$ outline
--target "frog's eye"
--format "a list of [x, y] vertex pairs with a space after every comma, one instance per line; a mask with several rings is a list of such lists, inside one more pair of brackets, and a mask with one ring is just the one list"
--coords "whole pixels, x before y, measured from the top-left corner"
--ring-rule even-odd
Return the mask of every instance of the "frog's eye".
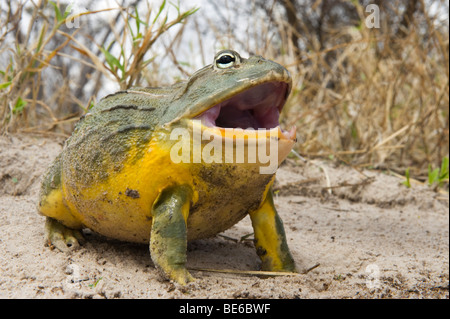
[[224, 69], [232, 67], [236, 62], [236, 56], [228, 52], [227, 53], [223, 53], [219, 55], [216, 59], [216, 66], [221, 69]]

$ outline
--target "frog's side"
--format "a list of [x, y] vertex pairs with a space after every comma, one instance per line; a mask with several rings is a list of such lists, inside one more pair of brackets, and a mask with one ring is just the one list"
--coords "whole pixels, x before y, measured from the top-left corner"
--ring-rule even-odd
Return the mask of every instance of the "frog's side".
[[[63, 251], [68, 244], [76, 245], [80, 237], [76, 230], [86, 227], [106, 236], [131, 242], [149, 243], [152, 260], [169, 278], [183, 284], [193, 279], [185, 269], [187, 240], [209, 237], [227, 229], [249, 214], [255, 231], [255, 244], [265, 270], [294, 271], [295, 265], [287, 246], [282, 223], [273, 205], [271, 187], [275, 174], [260, 174], [258, 163], [207, 163], [194, 161], [191, 154], [189, 163], [175, 163], [171, 157], [171, 150], [178, 141], [170, 137], [174, 129], [185, 129], [193, 137], [193, 118], [202, 120], [201, 131], [217, 135], [223, 134], [225, 127], [251, 126], [277, 129], [278, 114], [289, 92], [291, 80], [287, 71], [276, 63], [257, 57], [242, 59], [235, 51], [221, 51], [216, 55], [214, 64], [197, 71], [189, 80], [166, 88], [137, 88], [118, 92], [105, 97], [82, 118], [61, 152], [44, 176], [38, 210], [47, 217], [48, 241]], [[279, 161], [283, 160], [292, 146], [296, 134], [278, 131], [279, 148]]]

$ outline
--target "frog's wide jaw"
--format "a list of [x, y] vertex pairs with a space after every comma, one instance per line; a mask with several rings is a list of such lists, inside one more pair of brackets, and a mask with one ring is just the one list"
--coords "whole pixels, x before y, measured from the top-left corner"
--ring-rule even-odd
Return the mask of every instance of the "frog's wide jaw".
[[[265, 129], [266, 136], [277, 136], [279, 143], [279, 157], [280, 163], [287, 156], [296, 140], [296, 129], [294, 126], [288, 131], [280, 129], [279, 117], [286, 100], [289, 93], [290, 87], [289, 83], [278, 81], [270, 81], [254, 86], [227, 99], [209, 108], [195, 117], [196, 120], [201, 120], [202, 128], [210, 131], [214, 134], [225, 136], [225, 129], [234, 129], [238, 128], [242, 129], [242, 138], [249, 138], [249, 131], [251, 131]], [[239, 134], [234, 136], [239, 139]]]

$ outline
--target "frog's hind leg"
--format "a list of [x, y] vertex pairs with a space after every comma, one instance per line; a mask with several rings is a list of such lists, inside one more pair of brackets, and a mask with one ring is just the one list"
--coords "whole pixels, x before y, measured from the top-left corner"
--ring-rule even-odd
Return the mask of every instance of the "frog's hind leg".
[[38, 212], [47, 217], [45, 226], [47, 241], [49, 245], [57, 248], [62, 251], [77, 247], [83, 238], [81, 234], [77, 229], [81, 229], [82, 225], [72, 213], [66, 203], [64, 198], [61, 180], [61, 154], [55, 160], [46, 172], [44, 176], [39, 196]]
[[58, 221], [52, 218], [47, 217], [45, 225], [47, 244], [51, 247], [55, 247], [63, 252], [78, 248], [80, 243], [84, 242], [84, 238], [79, 230], [69, 228], [65, 226]]

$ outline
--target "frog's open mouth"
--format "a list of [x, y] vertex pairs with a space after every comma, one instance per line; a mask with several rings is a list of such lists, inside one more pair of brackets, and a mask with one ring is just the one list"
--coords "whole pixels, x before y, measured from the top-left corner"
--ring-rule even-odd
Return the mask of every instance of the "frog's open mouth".
[[[279, 115], [286, 101], [289, 89], [289, 85], [284, 82], [276, 82], [274, 81], [261, 84], [246, 90], [210, 108], [196, 117], [196, 119], [201, 119], [203, 125], [210, 127], [228, 128], [257, 129], [271, 129], [279, 126]], [[287, 138], [296, 136], [294, 132], [283, 132]]]

